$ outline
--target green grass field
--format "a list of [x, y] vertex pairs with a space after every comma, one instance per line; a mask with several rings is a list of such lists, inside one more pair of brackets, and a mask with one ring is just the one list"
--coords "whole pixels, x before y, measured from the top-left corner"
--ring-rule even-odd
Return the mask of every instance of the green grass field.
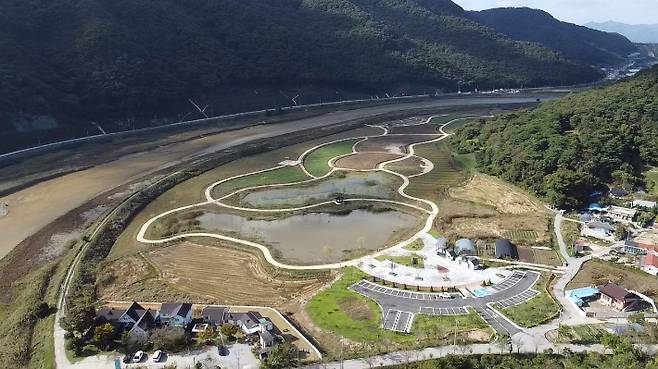
[[406, 192], [414, 196], [427, 199], [438, 203], [441, 197], [441, 193], [451, 187], [456, 186], [461, 183], [466, 179], [466, 174], [460, 171], [457, 165], [451, 158], [451, 154], [446, 141], [440, 141], [433, 143], [425, 144], [416, 146], [415, 151], [417, 155], [428, 159], [434, 163], [434, 167], [432, 171], [421, 176], [415, 177], [410, 179], [411, 182]]
[[550, 295], [546, 291], [548, 281], [546, 277], [542, 276], [536, 284], [534, 288], [540, 291], [540, 294], [528, 301], [519, 305], [508, 308], [502, 309], [501, 312], [518, 325], [527, 328], [539, 325], [557, 316], [560, 311], [560, 307]]
[[424, 244], [422, 240], [418, 239], [417, 240], [410, 244], [404, 247], [404, 249], [412, 251], [419, 251], [423, 249], [424, 248]]
[[490, 338], [493, 337], [494, 332], [488, 324], [474, 311], [470, 311], [468, 315], [446, 316], [440, 316], [416, 315], [412, 326], [411, 333], [418, 337], [422, 337], [427, 335], [449, 340], [455, 334], [466, 333], [477, 330], [481, 330], [489, 333]]
[[235, 179], [221, 184], [213, 188], [212, 194], [214, 198], [219, 198], [239, 189], [251, 187], [255, 186], [295, 182], [302, 181], [306, 179], [310, 179], [301, 169], [299, 166], [288, 166], [278, 169], [259, 173]]
[[312, 152], [304, 158], [304, 166], [308, 172], [315, 176], [320, 176], [324, 175], [330, 171], [330, 169], [327, 163], [332, 158], [352, 152], [352, 146], [359, 140], [355, 139], [351, 139], [323, 146]]
[[[411, 267], [419, 268], [420, 269], [424, 268], [424, 260], [420, 255], [415, 254], [408, 256], [397, 256], [381, 255], [376, 257], [377, 260], [382, 261], [389, 260], [395, 263], [406, 266]], [[414, 263], [415, 260], [415, 265]]]

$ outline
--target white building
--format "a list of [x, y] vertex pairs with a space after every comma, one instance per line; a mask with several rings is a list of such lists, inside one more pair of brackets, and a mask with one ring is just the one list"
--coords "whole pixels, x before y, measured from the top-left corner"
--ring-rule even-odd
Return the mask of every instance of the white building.
[[635, 200], [631, 202], [631, 206], [635, 207], [639, 207], [648, 209], [652, 209], [658, 206], [658, 203], [653, 201], [637, 200]]
[[632, 223], [633, 219], [638, 211], [633, 209], [615, 206], [611, 206], [607, 208], [607, 214], [616, 222], [628, 224]]

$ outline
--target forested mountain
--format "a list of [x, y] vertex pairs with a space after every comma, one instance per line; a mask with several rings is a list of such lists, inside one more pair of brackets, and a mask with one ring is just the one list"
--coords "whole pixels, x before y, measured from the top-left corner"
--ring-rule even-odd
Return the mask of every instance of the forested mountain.
[[514, 41], [469, 19], [461, 8], [448, 0], [56, 0], [0, 0], [0, 131], [4, 145], [25, 145], [48, 140], [99, 132], [93, 122], [100, 123], [107, 132], [163, 122], [192, 111], [188, 98], [210, 105], [209, 112], [217, 113], [290, 104], [290, 98], [301, 91], [300, 102], [314, 102], [342, 97], [428, 92], [436, 90], [456, 91], [458, 84], [481, 87], [531, 86], [579, 83], [598, 79], [599, 73], [589, 67], [566, 60], [563, 56], [536, 44]]
[[649, 166], [658, 166], [658, 65], [631, 78], [610, 86], [571, 95], [562, 99], [544, 103], [533, 109], [501, 116], [488, 121], [471, 124], [459, 130], [452, 142], [457, 151], [464, 153], [476, 152], [480, 170], [521, 185], [561, 207], [572, 208], [583, 205], [592, 191], [610, 183], [630, 189], [643, 183], [642, 172]]
[[623, 35], [631, 40], [631, 41], [639, 43], [658, 43], [658, 24], [642, 24], [632, 25], [611, 21], [599, 23], [591, 22], [586, 24], [585, 26], [596, 29], [608, 32], [615, 32]]
[[612, 65], [622, 63], [628, 55], [638, 51], [637, 47], [629, 40], [620, 34], [604, 32], [557, 20], [548, 13], [542, 10], [526, 8], [497, 8], [488, 10], [468, 12], [472, 18], [489, 27], [514, 39], [540, 43], [560, 52], [564, 55], [574, 60], [593, 65]]

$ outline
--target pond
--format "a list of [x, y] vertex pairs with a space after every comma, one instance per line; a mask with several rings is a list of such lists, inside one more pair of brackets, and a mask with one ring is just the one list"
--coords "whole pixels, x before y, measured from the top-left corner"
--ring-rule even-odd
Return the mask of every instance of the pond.
[[396, 185], [400, 182], [398, 178], [386, 173], [340, 173], [332, 177], [300, 186], [284, 186], [258, 190], [239, 194], [241, 206], [276, 208], [301, 206], [325, 201], [332, 200], [339, 194], [351, 197], [390, 199], [395, 196]]
[[291, 216], [274, 220], [257, 220], [233, 214], [206, 213], [197, 218], [201, 223], [203, 229], [220, 233], [236, 234], [249, 239], [257, 238], [272, 247], [275, 258], [297, 264], [310, 264], [333, 263], [363, 255], [380, 248], [387, 247], [393, 238], [400, 239], [412, 234], [417, 224], [417, 216], [402, 211], [392, 210], [375, 212], [359, 209], [346, 214], [312, 213]]

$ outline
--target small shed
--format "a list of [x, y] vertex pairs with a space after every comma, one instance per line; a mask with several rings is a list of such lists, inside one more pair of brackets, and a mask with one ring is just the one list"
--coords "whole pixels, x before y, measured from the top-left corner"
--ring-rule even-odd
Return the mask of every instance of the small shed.
[[505, 239], [500, 239], [495, 241], [495, 255], [497, 259], [512, 259], [517, 260], [519, 259], [517, 247], [510, 242], [509, 240]]
[[468, 239], [459, 239], [455, 244], [454, 250], [457, 255], [467, 255], [476, 256], [477, 254], [475, 244], [472, 240]]

